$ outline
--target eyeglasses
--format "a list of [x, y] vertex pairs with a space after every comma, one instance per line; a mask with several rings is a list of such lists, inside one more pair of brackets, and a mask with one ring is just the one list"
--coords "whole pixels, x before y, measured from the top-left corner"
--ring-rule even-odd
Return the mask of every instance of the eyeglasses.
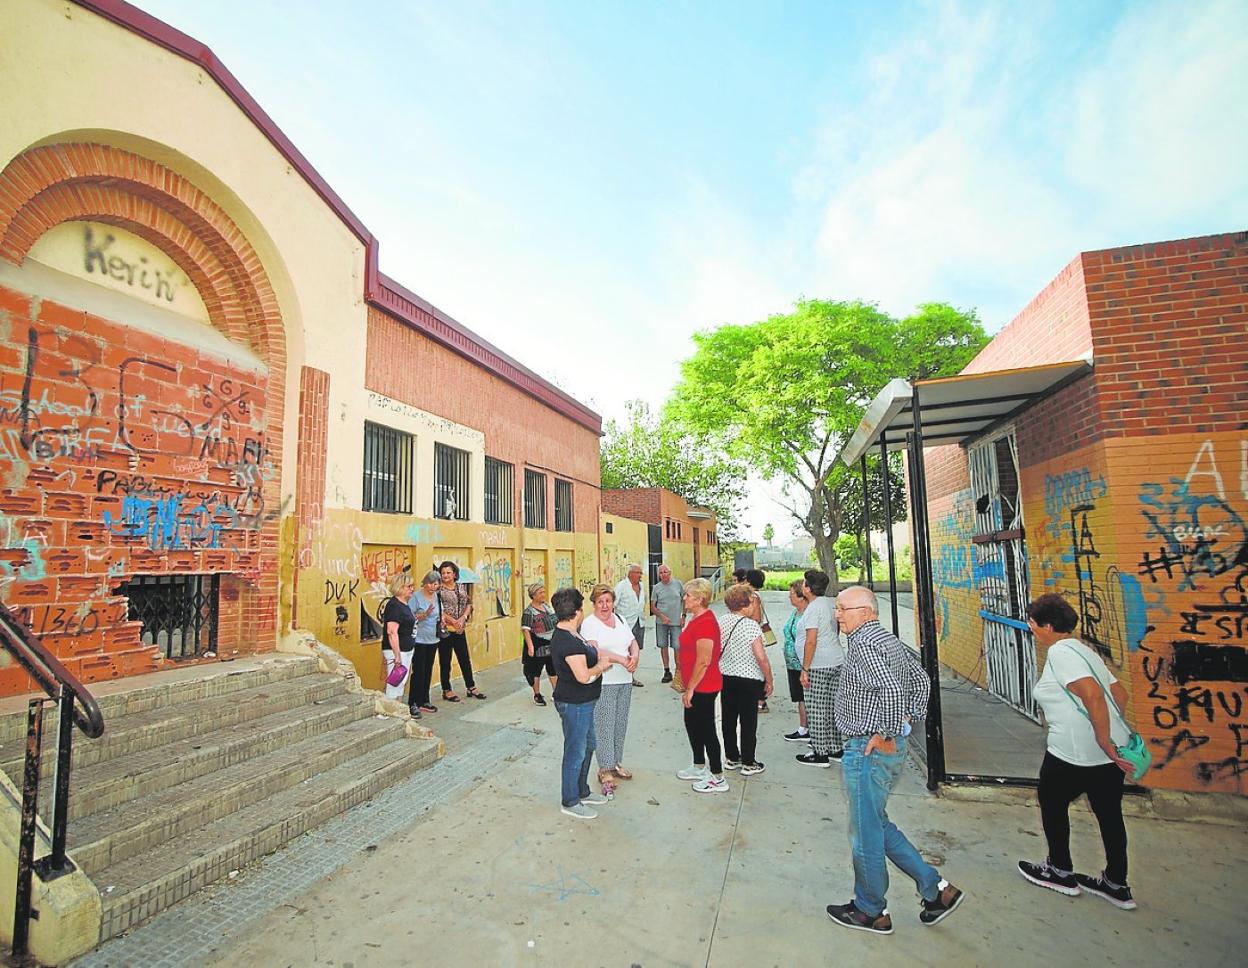
[[835, 607], [835, 611], [846, 611], [860, 609], [868, 609], [872, 606], [861, 605], [863, 606], [843, 606], [838, 603]]

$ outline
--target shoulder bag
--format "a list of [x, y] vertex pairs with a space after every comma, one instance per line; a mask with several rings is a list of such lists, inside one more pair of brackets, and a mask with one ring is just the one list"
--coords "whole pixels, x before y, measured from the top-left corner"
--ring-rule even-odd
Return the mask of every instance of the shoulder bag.
[[[1088, 667], [1093, 679], [1100, 685], [1110, 707], [1118, 717], [1121, 724], [1128, 733], [1128, 739], [1125, 745], [1115, 747], [1119, 756], [1134, 767], [1131, 780], [1137, 783], [1142, 779], [1151, 766], [1152, 756], [1142, 736], [1130, 727], [1109, 690], [1104, 684], [1084, 655], [1079, 656]], [[1090, 717], [1082, 703], [1063, 685], [1063, 689], [1079, 711], [1090, 721]]]

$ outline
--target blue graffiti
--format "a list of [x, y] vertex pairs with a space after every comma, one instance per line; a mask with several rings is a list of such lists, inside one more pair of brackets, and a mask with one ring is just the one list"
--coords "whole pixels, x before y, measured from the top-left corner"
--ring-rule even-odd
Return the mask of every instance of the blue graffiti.
[[1143, 507], [1141, 512], [1150, 526], [1143, 537], [1159, 541], [1158, 547], [1145, 553], [1139, 564], [1139, 572], [1156, 584], [1161, 573], [1168, 578], [1180, 577], [1177, 591], [1194, 590], [1198, 578], [1215, 577], [1241, 564], [1248, 563], [1248, 526], [1230, 505], [1214, 494], [1193, 494], [1187, 481], [1172, 477], [1168, 486], [1158, 483], [1142, 483], [1139, 499]]
[[1068, 510], [1076, 506], [1090, 504], [1107, 495], [1108, 489], [1103, 475], [1093, 478], [1087, 467], [1056, 475], [1046, 475], [1044, 484], [1046, 515], [1050, 518], [1062, 518]]
[[1128, 650], [1135, 653], [1140, 647], [1144, 638], [1150, 630], [1147, 620], [1148, 616], [1147, 606], [1139, 581], [1133, 576], [1118, 573], [1118, 579], [1126, 626], [1125, 633]]
[[130, 540], [145, 540], [151, 550], [176, 549], [187, 547], [214, 548], [220, 547], [220, 533], [225, 526], [214, 518], [219, 514], [224, 514], [232, 520], [237, 518], [237, 512], [227, 504], [214, 502], [212, 507], [204, 500], [183, 510], [184, 495], [178, 494], [149, 498], [134, 494], [124, 496], [120, 516], [115, 519], [107, 509], [103, 513], [103, 523], [110, 532]]

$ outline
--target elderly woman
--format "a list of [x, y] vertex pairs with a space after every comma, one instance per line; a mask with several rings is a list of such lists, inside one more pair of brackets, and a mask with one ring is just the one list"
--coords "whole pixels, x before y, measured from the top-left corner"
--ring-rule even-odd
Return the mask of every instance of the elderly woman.
[[473, 698], [484, 700], [487, 696], [476, 689], [466, 637], [466, 625], [471, 620], [473, 608], [466, 588], [458, 582], [460, 571], [454, 562], [446, 560], [439, 567], [441, 584], [438, 590], [438, 600], [440, 612], [441, 639], [439, 643], [440, 674], [443, 699], [448, 702], [457, 703], [461, 699], [452, 691], [450, 674], [452, 650], [459, 663], [468, 695]]
[[[771, 694], [773, 688], [772, 673], [764, 647], [762, 628], [751, 614], [752, 594], [748, 586], [730, 587], [724, 598], [729, 612], [718, 620], [723, 650], [718, 665], [722, 676], [721, 703], [725, 769], [740, 770], [743, 777], [762, 773], [766, 766], [755, 758], [759, 707], [758, 702]], [[738, 745], [738, 721], [740, 725], [740, 741]]]
[[[758, 623], [764, 634], [764, 645], [774, 644], [775, 640], [774, 633], [769, 639], [765, 637], [772, 632], [770, 623], [760, 593], [764, 588], [766, 580], [766, 573], [759, 569], [746, 569], [744, 584], [753, 592], [750, 607], [747, 613], [754, 621]], [[757, 703], [759, 713], [769, 713], [769, 709], [766, 698], [762, 698]]]
[[[383, 636], [381, 642], [384, 662], [385, 696], [391, 699], [400, 699], [403, 695], [403, 688], [411, 674], [415, 643], [413, 631], [416, 622], [408, 603], [414, 591], [414, 582], [409, 572], [404, 571], [393, 577], [389, 584], [390, 598], [386, 601], [382, 614]], [[400, 665], [406, 670], [404, 677], [396, 685], [389, 682], [393, 670]], [[422, 718], [418, 709], [411, 712], [413, 718]]]
[[595, 713], [595, 724], [600, 784], [611, 784], [617, 778], [627, 780], [634, 776], [621, 762], [627, 729], [634, 673], [638, 663], [639, 647], [630, 624], [615, 614], [616, 595], [610, 585], [600, 584], [593, 587], [590, 595], [593, 611], [581, 625], [581, 636], [597, 649], [600, 655], [610, 658], [615, 662], [603, 677], [601, 695]]
[[685, 608], [691, 618], [681, 634], [678, 661], [685, 690], [682, 696], [685, 726], [693, 756], [693, 765], [678, 772], [677, 778], [694, 782], [693, 790], [700, 793], [726, 792], [729, 786], [723, 776], [720, 747], [715, 726], [715, 702], [722, 686], [722, 675], [719, 670], [721, 647], [720, 627], [710, 607], [713, 591], [709, 581], [700, 578], [689, 581], [684, 587]]
[[557, 683], [550, 654], [550, 642], [557, 623], [555, 612], [546, 600], [546, 589], [543, 582], [535, 582], [527, 587], [530, 603], [522, 613], [521, 627], [525, 643], [522, 659], [523, 674], [532, 689], [535, 704], [545, 706], [546, 702], [540, 689], [541, 675], [544, 669], [549, 679], [553, 693]]
[[416, 623], [415, 630], [416, 649], [413, 658], [413, 667], [409, 680], [408, 704], [414, 717], [419, 718], [418, 713], [432, 713], [438, 710], [430, 701], [430, 689], [434, 661], [438, 651], [438, 615], [437, 589], [440, 582], [440, 575], [435, 571], [429, 571], [422, 579], [420, 588], [415, 590], [408, 603]]
[[601, 676], [613, 665], [614, 659], [602, 655], [577, 633], [582, 621], [584, 599], [579, 590], [570, 587], [557, 590], [551, 598], [558, 625], [551, 637], [551, 654], [557, 681], [553, 695], [555, 707], [561, 718], [564, 740], [561, 771], [561, 812], [577, 819], [593, 819], [598, 815], [592, 806], [607, 803], [607, 797], [590, 791], [587, 778], [595, 748], [594, 722], [596, 705], [602, 688]]
[[783, 648], [791, 700], [797, 705], [799, 720], [799, 728], [792, 733], [785, 734], [784, 739], [790, 742], [808, 743], [810, 738], [809, 734], [804, 692], [801, 682], [802, 657], [798, 654], [797, 641], [797, 626], [808, 604], [804, 594], [804, 579], [798, 579], [789, 584], [789, 601], [794, 610], [790, 614], [783, 629]]
[[[1121, 809], [1125, 774], [1133, 773], [1133, 765], [1121, 757], [1116, 747], [1126, 743], [1130, 732], [1120, 713], [1128, 698], [1124, 689], [1096, 652], [1071, 635], [1079, 622], [1075, 610], [1058, 594], [1045, 594], [1027, 607], [1028, 623], [1037, 643], [1047, 649], [1044, 669], [1033, 692], [1043, 710], [1047, 726], [1047, 750], [1039, 772], [1038, 796], [1049, 856], [1041, 862], [1018, 861], [1018, 870], [1027, 881], [1069, 896], [1086, 891], [1128, 910], [1137, 908], [1127, 881], [1127, 837]], [[1099, 877], [1074, 872], [1070, 851], [1069, 805], [1085, 794], [1099, 826], [1106, 856], [1106, 867]]]

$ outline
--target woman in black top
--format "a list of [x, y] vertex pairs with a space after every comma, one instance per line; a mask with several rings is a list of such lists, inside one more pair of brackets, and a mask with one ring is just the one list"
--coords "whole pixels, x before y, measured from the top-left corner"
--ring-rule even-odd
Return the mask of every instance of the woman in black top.
[[598, 814], [588, 805], [607, 803], [607, 798], [590, 790], [587, 779], [595, 749], [594, 708], [601, 691], [601, 676], [615, 659], [608, 656], [600, 657], [598, 651], [577, 633], [583, 616], [584, 597], [576, 588], [564, 588], [555, 592], [551, 600], [559, 623], [551, 638], [551, 655], [557, 680], [552, 697], [562, 722], [564, 741], [561, 774], [561, 813], [580, 819], [594, 819]]
[[454, 562], [447, 560], [438, 567], [442, 583], [438, 591], [438, 600], [440, 608], [440, 625], [444, 633], [440, 632], [439, 659], [443, 700], [454, 703], [461, 700], [452, 690], [450, 670], [452, 650], [459, 664], [464, 680], [467, 693], [472, 698], [484, 700], [487, 696], [476, 688], [466, 636], [466, 626], [472, 616], [473, 608], [466, 589], [458, 582], [460, 571]]
[[[381, 641], [385, 666], [384, 677], [386, 698], [402, 699], [405, 684], [410, 676], [415, 647], [414, 633], [415, 619], [408, 604], [415, 588], [410, 572], [404, 572], [391, 578], [389, 589], [392, 594], [384, 606], [382, 616], [383, 636]], [[388, 678], [392, 669], [400, 664], [407, 669], [407, 674], [398, 685], [389, 685]], [[419, 710], [411, 712], [414, 718], [420, 718]]]

